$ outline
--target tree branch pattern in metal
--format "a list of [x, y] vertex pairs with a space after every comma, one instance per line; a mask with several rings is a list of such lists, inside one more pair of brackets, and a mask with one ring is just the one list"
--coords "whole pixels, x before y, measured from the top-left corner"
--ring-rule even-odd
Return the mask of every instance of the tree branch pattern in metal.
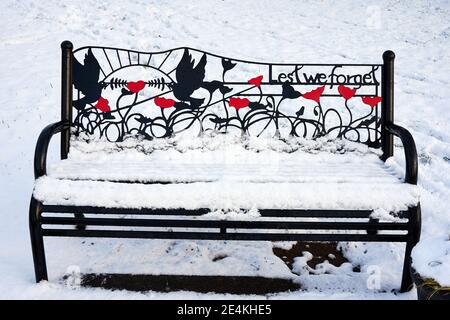
[[253, 62], [227, 58], [189, 48], [181, 48], [155, 53], [142, 52], [113, 48], [85, 47], [74, 51], [73, 74], [74, 96], [73, 105], [76, 110], [73, 122], [76, 132], [105, 138], [111, 141], [122, 141], [126, 136], [135, 135], [148, 139], [169, 137], [187, 132], [197, 135], [210, 131], [223, 132], [238, 130], [243, 134], [258, 135], [266, 134], [279, 137], [292, 136], [296, 137], [315, 138], [327, 135], [338, 138], [344, 138], [376, 147], [380, 146], [380, 82], [381, 64], [290, 64]]

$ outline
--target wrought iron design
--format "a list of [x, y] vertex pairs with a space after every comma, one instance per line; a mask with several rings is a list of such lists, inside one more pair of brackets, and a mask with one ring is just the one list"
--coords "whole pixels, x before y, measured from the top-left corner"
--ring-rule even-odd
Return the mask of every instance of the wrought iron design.
[[245, 134], [306, 137], [313, 138], [330, 135], [368, 144], [374, 148], [380, 145], [380, 120], [379, 113], [381, 64], [277, 64], [252, 62], [227, 58], [189, 48], [181, 48], [155, 53], [100, 47], [85, 47], [74, 51], [73, 70], [74, 98], [73, 105], [76, 111], [73, 121], [76, 131], [107, 138], [111, 141], [121, 141], [128, 135], [138, 135], [149, 139], [171, 136], [188, 131], [196, 135], [209, 131], [225, 132], [237, 129]]

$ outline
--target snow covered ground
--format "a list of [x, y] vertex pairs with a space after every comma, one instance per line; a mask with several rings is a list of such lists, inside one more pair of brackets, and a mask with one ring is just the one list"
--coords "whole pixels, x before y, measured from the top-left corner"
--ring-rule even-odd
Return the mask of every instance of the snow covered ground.
[[[271, 254], [271, 243], [229, 243], [199, 242], [95, 240], [95, 247], [80, 239], [54, 239], [46, 241], [51, 283], [34, 284], [27, 220], [28, 203], [33, 183], [32, 159], [37, 136], [44, 125], [58, 120], [60, 95], [60, 41], [70, 39], [76, 47], [93, 44], [152, 51], [187, 45], [226, 56], [252, 60], [285, 62], [372, 63], [380, 62], [382, 51], [390, 49], [396, 52], [396, 121], [410, 130], [416, 140], [420, 161], [419, 183], [423, 213], [422, 250], [434, 253], [426, 256], [418, 249], [413, 253], [416, 260], [426, 257], [429, 261], [420, 261], [426, 276], [434, 277], [443, 284], [450, 285], [448, 240], [450, 227], [450, 214], [447, 208], [450, 195], [450, 134], [446, 126], [450, 124], [449, 68], [450, 64], [450, 3], [446, 1], [339, 1], [269, 1], [188, 1], [182, 0], [167, 2], [137, 0], [132, 2], [119, 1], [3, 0], [0, 15], [0, 81], [2, 88], [0, 95], [0, 151], [0, 200], [2, 204], [0, 230], [0, 298], [79, 298], [83, 299], [148, 298], [234, 298], [238, 296], [210, 295], [181, 292], [168, 293], [135, 293], [97, 289], [69, 288], [57, 279], [72, 265], [79, 265], [81, 269], [130, 272], [156, 268], [158, 261], [163, 261], [175, 273], [213, 273], [226, 272], [227, 262], [211, 268], [204, 267], [210, 257], [226, 250], [240, 274], [268, 273], [282, 277], [292, 276], [287, 267]], [[273, 295], [267, 298], [304, 299], [415, 299], [415, 292], [394, 295], [391, 290], [399, 286], [403, 246], [392, 244], [341, 244], [351, 263], [362, 265], [362, 271], [358, 276], [343, 267], [326, 274], [299, 277], [307, 290]], [[367, 275], [375, 270], [381, 271], [380, 289], [374, 290], [366, 287]], [[388, 162], [401, 173], [404, 165], [401, 144], [396, 140], [396, 157]], [[51, 160], [58, 157], [56, 138], [50, 153]]]

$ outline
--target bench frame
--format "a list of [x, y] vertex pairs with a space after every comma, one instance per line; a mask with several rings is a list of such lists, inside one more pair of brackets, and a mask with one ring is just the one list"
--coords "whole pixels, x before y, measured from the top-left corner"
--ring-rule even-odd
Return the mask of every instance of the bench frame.
[[[400, 292], [408, 291], [413, 284], [409, 270], [411, 250], [420, 239], [421, 225], [421, 215], [420, 204], [398, 213], [400, 217], [407, 219], [407, 222], [381, 222], [370, 218], [372, 210], [281, 210], [267, 209], [259, 210], [262, 217], [271, 218], [321, 218], [326, 221], [281, 221], [277, 219], [265, 221], [237, 221], [169, 219], [171, 216], [180, 215], [192, 217], [203, 215], [211, 210], [205, 209], [192, 210], [178, 209], [169, 210], [155, 209], [131, 209], [82, 206], [46, 205], [32, 197], [29, 212], [29, 223], [36, 282], [48, 279], [44, 246], [44, 237], [87, 237], [120, 238], [175, 239], [228, 240], [284, 241], [352, 241], [375, 242], [406, 242], [406, 247]], [[393, 123], [394, 113], [394, 52], [387, 51], [383, 54], [382, 79], [381, 147], [383, 152], [381, 158], [384, 161], [393, 155], [393, 139], [394, 135], [400, 138], [404, 147], [406, 162], [405, 183], [417, 184], [418, 170], [417, 152], [413, 137], [407, 130]], [[60, 159], [66, 159], [69, 152], [70, 133], [72, 114], [72, 76], [73, 46], [71, 42], [65, 41], [61, 44], [62, 52], [62, 81], [61, 120], [44, 128], [37, 141], [34, 160], [34, 174], [36, 179], [46, 174], [47, 149], [53, 136], [60, 133], [61, 137]], [[186, 231], [155, 231], [106, 229], [98, 230], [89, 230], [86, 226], [121, 227], [150, 227], [214, 229], [216, 232]], [[100, 217], [101, 214], [153, 216], [149, 219], [135, 218], [110, 218]], [[338, 222], [325, 220], [337, 218], [357, 218], [364, 222]], [[321, 230], [316, 233], [288, 233], [280, 230]], [[402, 234], [379, 234], [386, 230], [402, 231]], [[74, 217], [57, 217], [61, 214], [72, 213]], [[99, 217], [84, 217], [84, 214], [95, 214]], [[65, 228], [51, 228], [53, 224], [67, 227]], [[232, 229], [244, 229], [246, 232], [236, 232]], [[356, 229], [365, 233], [353, 233]], [[340, 233], [328, 233], [331, 231], [340, 231]], [[45, 213], [54, 214], [48, 217]]]

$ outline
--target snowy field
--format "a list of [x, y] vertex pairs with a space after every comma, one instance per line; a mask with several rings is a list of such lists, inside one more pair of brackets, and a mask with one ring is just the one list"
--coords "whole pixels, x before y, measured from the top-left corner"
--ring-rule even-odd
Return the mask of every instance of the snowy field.
[[[414, 254], [417, 266], [424, 274], [450, 286], [450, 213], [447, 208], [450, 195], [450, 134], [447, 127], [450, 123], [450, 54], [450, 5], [449, 1], [276, 1], [192, 1], [180, 0], [168, 2], [138, 0], [132, 1], [1, 0], [0, 16], [0, 81], [2, 88], [0, 95], [0, 151], [0, 200], [2, 204], [0, 228], [0, 298], [9, 299], [194, 299], [223, 298], [318, 299], [416, 299], [416, 293], [395, 294], [391, 291], [399, 287], [404, 246], [395, 244], [340, 244], [349, 261], [361, 266], [361, 273], [353, 273], [348, 264], [336, 269], [324, 264], [322, 271], [312, 276], [301, 273], [307, 255], [296, 260], [299, 276], [293, 275], [284, 263], [272, 254], [272, 243], [177, 241], [106, 240], [60, 239], [46, 240], [50, 283], [35, 284], [28, 230], [28, 205], [34, 182], [32, 163], [35, 143], [41, 128], [60, 119], [60, 42], [68, 38], [77, 47], [94, 44], [152, 51], [188, 46], [230, 57], [269, 62], [380, 63], [383, 50], [392, 49], [396, 54], [395, 118], [397, 123], [409, 129], [416, 140], [419, 157], [419, 183], [423, 217], [422, 240]], [[79, 265], [82, 271], [134, 272], [157, 271], [176, 274], [229, 274], [231, 265], [234, 274], [273, 276], [298, 279], [306, 290], [267, 296], [206, 295], [188, 292], [158, 293], [154, 292], [140, 293], [69, 287], [59, 279], [72, 265]], [[381, 272], [381, 285], [374, 289], [366, 286], [367, 276], [375, 265]], [[403, 172], [404, 162], [400, 141], [396, 141], [396, 157], [388, 164], [399, 172]], [[225, 252], [230, 258], [211, 265], [211, 257]], [[58, 159], [58, 142], [56, 138], [49, 153], [50, 159]]]

